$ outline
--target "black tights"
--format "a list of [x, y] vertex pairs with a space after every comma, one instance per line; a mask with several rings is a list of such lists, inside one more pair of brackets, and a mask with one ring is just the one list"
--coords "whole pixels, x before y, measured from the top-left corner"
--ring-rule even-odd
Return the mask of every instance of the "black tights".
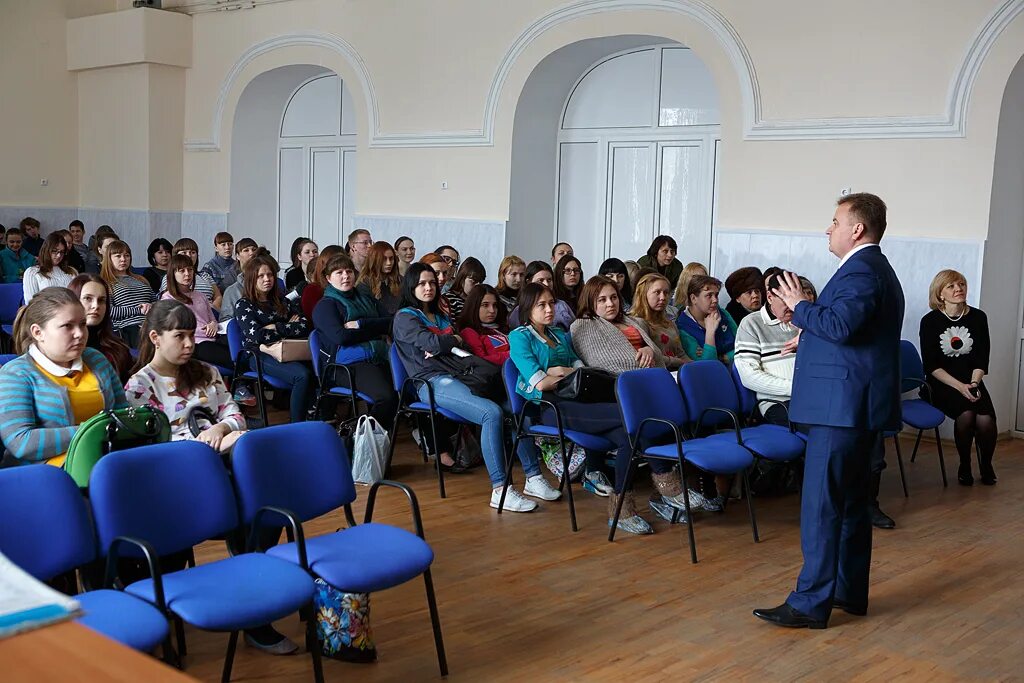
[[954, 437], [961, 464], [970, 465], [973, 445], [976, 441], [979, 451], [979, 462], [983, 468], [991, 466], [997, 439], [997, 429], [995, 415], [980, 415], [972, 411], [965, 411], [956, 418], [954, 425]]

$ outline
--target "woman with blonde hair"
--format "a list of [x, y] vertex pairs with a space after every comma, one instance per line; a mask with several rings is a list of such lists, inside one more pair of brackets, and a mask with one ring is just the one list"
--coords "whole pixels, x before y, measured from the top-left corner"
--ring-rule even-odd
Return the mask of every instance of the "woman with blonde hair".
[[637, 284], [635, 289], [632, 308], [629, 314], [646, 324], [649, 336], [659, 347], [664, 357], [666, 368], [672, 371], [691, 361], [683, 349], [675, 319], [666, 313], [670, 294], [670, 283], [667, 277], [657, 273], [644, 275]]
[[99, 275], [107, 284], [111, 291], [110, 307], [111, 311], [111, 322], [116, 333], [132, 348], [138, 348], [141, 326], [154, 300], [154, 294], [146, 278], [131, 271], [132, 253], [128, 244], [120, 240], [115, 240], [106, 245]]
[[519, 293], [524, 283], [526, 264], [524, 260], [515, 255], [508, 255], [503, 258], [499, 265], [496, 288], [500, 303], [506, 307], [506, 313], [511, 313], [516, 307]]
[[363, 268], [358, 274], [356, 285], [360, 292], [380, 302], [386, 312], [393, 316], [400, 307], [401, 276], [399, 272], [397, 255], [392, 245], [384, 241], [378, 241], [371, 246]]
[[983, 380], [989, 370], [990, 340], [986, 313], [967, 304], [967, 279], [956, 270], [946, 269], [936, 275], [929, 288], [929, 306], [932, 310], [922, 318], [920, 325], [920, 345], [924, 370], [930, 394], [930, 402], [954, 421], [954, 438], [960, 461], [957, 479], [961, 485], [970, 486], [974, 483], [971, 465], [973, 446], [977, 444], [981, 484], [994, 485], [997, 480], [992, 463], [998, 433], [992, 401]]
[[709, 275], [707, 268], [702, 264], [698, 262], [689, 262], [684, 266], [679, 278], [671, 301], [672, 307], [669, 311], [670, 316], [674, 312], [676, 317], [679, 311], [687, 307], [689, 303], [688, 298], [688, 289], [690, 280], [696, 275], [707, 276]]

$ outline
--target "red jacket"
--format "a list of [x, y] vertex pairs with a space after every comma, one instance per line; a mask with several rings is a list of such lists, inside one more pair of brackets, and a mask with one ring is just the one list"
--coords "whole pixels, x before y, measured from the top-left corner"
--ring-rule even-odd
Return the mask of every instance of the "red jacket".
[[473, 329], [468, 327], [461, 330], [460, 333], [470, 350], [473, 354], [495, 364], [501, 366], [510, 356], [510, 348], [507, 336], [496, 329], [490, 334], [481, 334]]

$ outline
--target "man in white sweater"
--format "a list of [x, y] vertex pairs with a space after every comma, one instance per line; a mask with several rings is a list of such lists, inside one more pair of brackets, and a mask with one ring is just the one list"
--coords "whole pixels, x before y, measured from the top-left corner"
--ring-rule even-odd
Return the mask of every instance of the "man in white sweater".
[[764, 400], [768, 399], [788, 404], [791, 396], [795, 362], [795, 351], [799, 330], [791, 324], [793, 313], [782, 299], [771, 293], [779, 286], [778, 275], [771, 275], [767, 281], [767, 302], [761, 309], [743, 318], [736, 333], [734, 362], [744, 386], [756, 393], [760, 409], [767, 422], [788, 425], [788, 411], [780, 406]]

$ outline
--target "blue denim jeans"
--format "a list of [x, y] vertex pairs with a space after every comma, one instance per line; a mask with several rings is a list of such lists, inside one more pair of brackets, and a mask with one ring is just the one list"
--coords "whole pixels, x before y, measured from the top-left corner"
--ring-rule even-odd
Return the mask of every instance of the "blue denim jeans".
[[[481, 448], [486, 467], [493, 487], [500, 487], [504, 481], [504, 415], [501, 407], [493, 401], [476, 396], [463, 384], [449, 375], [441, 375], [428, 380], [433, 389], [435, 405], [446, 409], [481, 427]], [[528, 439], [522, 439], [516, 450], [527, 478], [541, 473], [535, 445]], [[422, 385], [418, 392], [420, 400], [426, 403], [429, 399], [426, 387]]]
[[[291, 386], [290, 403], [290, 422], [301, 422], [306, 420], [308, 411], [312, 406], [315, 395], [315, 380], [310, 363], [301, 361], [280, 362], [264, 353], [261, 358], [264, 374]], [[255, 371], [255, 360], [250, 358], [250, 367]]]

